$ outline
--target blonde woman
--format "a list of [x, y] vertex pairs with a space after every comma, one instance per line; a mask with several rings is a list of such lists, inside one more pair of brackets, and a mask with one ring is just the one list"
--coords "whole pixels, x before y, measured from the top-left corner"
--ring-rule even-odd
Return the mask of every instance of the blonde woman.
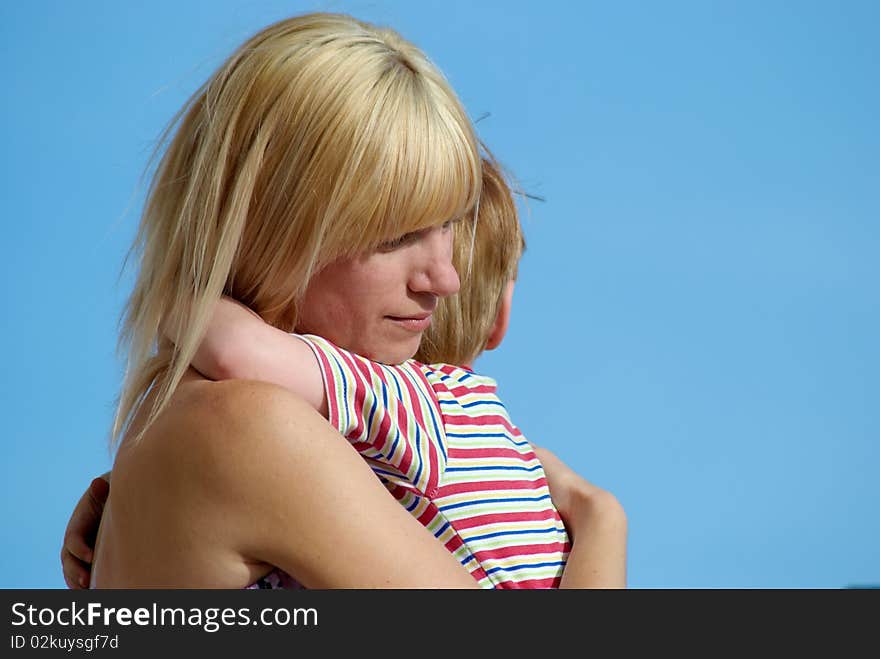
[[[457, 291], [459, 283], [452, 261], [452, 220], [472, 217], [480, 194], [481, 162], [471, 126], [448, 84], [419, 51], [395, 34], [343, 16], [316, 14], [277, 23], [249, 40], [188, 103], [157, 172], [138, 235], [141, 269], [126, 314], [125, 335], [130, 347], [129, 367], [113, 432], [119, 443], [111, 490], [96, 546], [94, 576], [97, 587], [170, 586], [244, 587], [279, 567], [310, 587], [440, 586], [471, 587], [477, 585], [438, 542], [390, 497], [363, 461], [314, 409], [315, 405], [271, 385], [246, 381], [208, 382], [189, 366], [216, 300], [224, 293], [249, 306], [269, 323], [283, 329], [318, 334], [371, 359], [395, 364], [413, 355], [438, 300]], [[597, 519], [597, 499], [587, 500], [577, 479], [560, 465], [553, 496], [572, 519]], [[163, 332], [178, 338], [174, 346], [162, 339]]]

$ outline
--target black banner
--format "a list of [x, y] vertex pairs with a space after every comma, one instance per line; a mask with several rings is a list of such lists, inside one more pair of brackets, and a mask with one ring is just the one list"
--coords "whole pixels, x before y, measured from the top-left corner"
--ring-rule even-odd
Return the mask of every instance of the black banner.
[[307, 650], [398, 654], [405, 651], [452, 652], [463, 657], [506, 649], [519, 652], [583, 653], [675, 649], [696, 646], [714, 652], [721, 649], [764, 650], [805, 645], [816, 651], [824, 645], [837, 654], [863, 636], [872, 647], [876, 642], [873, 631], [880, 611], [880, 590], [750, 590], [502, 591], [392, 590], [373, 591], [145, 590], [109, 591], [1, 590], [7, 635], [0, 656], [11, 657], [26, 653], [110, 653], [123, 657], [162, 653], [209, 652], [258, 654]]

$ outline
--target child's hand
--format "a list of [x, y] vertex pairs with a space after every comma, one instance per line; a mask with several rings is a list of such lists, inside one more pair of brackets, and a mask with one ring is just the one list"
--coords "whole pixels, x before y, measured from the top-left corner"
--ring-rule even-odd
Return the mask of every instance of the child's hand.
[[109, 482], [102, 477], [94, 479], [75, 507], [67, 526], [64, 536], [61, 558], [63, 572], [66, 583], [70, 589], [83, 589], [89, 587], [90, 575], [95, 540], [109, 491]]

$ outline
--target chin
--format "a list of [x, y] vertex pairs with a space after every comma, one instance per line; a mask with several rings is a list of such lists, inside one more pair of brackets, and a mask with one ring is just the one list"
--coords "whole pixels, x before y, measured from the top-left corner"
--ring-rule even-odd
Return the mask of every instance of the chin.
[[419, 339], [406, 345], [400, 344], [390, 347], [387, 346], [380, 350], [371, 351], [371, 354], [364, 354], [370, 359], [374, 361], [389, 365], [399, 364], [413, 357], [418, 350], [420, 343], [420, 336]]
[[404, 353], [399, 353], [395, 354], [386, 352], [380, 355], [369, 358], [373, 361], [388, 365], [397, 365], [402, 363], [411, 358], [415, 355], [415, 351], [408, 351]]

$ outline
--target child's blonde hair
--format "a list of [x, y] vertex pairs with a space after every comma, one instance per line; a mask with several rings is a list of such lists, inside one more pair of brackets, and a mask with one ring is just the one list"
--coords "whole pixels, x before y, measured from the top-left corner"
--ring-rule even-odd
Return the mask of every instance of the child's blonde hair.
[[516, 278], [519, 260], [526, 247], [513, 195], [501, 167], [487, 150], [482, 162], [482, 190], [475, 227], [473, 220], [459, 222], [456, 226], [453, 262], [460, 275], [461, 287], [457, 295], [440, 300], [432, 318], [432, 324], [423, 337], [416, 359], [424, 363], [442, 362], [460, 365], [470, 365], [485, 348], [498, 314], [506, 284]]
[[[140, 259], [139, 274], [125, 310], [121, 345], [128, 348], [128, 365], [112, 432], [112, 442], [117, 443], [153, 385], [158, 393], [144, 429], [167, 404], [196, 349], [215, 303], [224, 293], [249, 306], [271, 324], [288, 331], [296, 328], [298, 305], [313, 273], [334, 260], [370, 250], [387, 239], [472, 213], [481, 191], [480, 150], [470, 121], [450, 85], [420, 50], [390, 29], [379, 28], [344, 15], [318, 13], [292, 18], [267, 27], [243, 44], [189, 100], [165, 131], [163, 142], [174, 132], [153, 178], [132, 253]], [[178, 340], [174, 346], [161, 338], [160, 328]]]

